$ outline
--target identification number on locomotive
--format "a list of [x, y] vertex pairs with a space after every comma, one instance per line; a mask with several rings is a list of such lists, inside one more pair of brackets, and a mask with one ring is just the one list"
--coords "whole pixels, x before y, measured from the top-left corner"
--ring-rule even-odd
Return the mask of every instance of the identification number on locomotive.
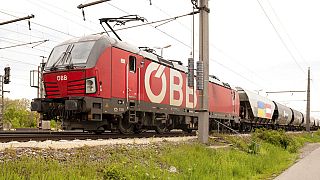
[[68, 80], [68, 79], [67, 75], [59, 75], [55, 78], [57, 78], [57, 81], [64, 81]]

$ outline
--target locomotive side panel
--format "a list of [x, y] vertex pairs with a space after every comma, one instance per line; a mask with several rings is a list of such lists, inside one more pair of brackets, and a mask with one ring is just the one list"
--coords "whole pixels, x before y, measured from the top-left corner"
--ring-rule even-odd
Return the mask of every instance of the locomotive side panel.
[[129, 55], [129, 53], [117, 48], [111, 48], [112, 52], [111, 67], [111, 96], [114, 98], [118, 98], [125, 99], [126, 97], [126, 83], [127, 79], [126, 75], [127, 63]]
[[239, 104], [239, 100], [237, 103], [236, 95], [235, 92], [231, 89], [218, 85], [214, 83], [210, 83], [209, 86], [209, 111], [215, 113], [216, 116], [222, 118], [229, 118], [238, 114], [238, 110], [236, 110], [237, 106], [236, 104]]
[[153, 62], [145, 58], [144, 62], [144, 66], [141, 70], [141, 75], [140, 79], [141, 83], [141, 100], [148, 103], [152, 103], [157, 106], [156, 104], [166, 105], [172, 109], [180, 108], [191, 108], [196, 107], [197, 101], [197, 97], [192, 95], [197, 92], [191, 88], [186, 86], [187, 79], [187, 75], [183, 72], [177, 70], [164, 65], [157, 62]]
[[97, 71], [97, 82], [98, 96], [104, 98], [110, 98], [111, 96], [112, 83], [111, 78], [111, 61], [112, 63], [111, 56], [111, 48], [106, 48], [99, 58], [99, 59], [96, 65]]

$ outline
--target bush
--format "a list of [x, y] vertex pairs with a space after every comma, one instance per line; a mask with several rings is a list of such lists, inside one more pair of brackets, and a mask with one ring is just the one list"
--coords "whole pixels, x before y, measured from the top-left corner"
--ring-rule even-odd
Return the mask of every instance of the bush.
[[111, 166], [107, 167], [105, 170], [104, 168], [103, 174], [104, 172], [103, 179], [106, 180], [120, 180], [127, 179], [123, 172], [124, 171], [119, 170], [117, 167], [113, 166]]
[[266, 142], [282, 148], [287, 150], [291, 152], [296, 152], [298, 148], [298, 145], [296, 141], [291, 137], [287, 134], [286, 134], [284, 130], [270, 130], [262, 129], [258, 129], [252, 134], [253, 138], [254, 139], [258, 139], [266, 141]]

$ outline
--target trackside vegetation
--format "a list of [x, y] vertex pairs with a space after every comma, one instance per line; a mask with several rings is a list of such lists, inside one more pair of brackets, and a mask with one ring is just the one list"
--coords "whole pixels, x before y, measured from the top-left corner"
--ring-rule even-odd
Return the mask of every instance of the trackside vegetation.
[[[119, 145], [113, 146], [85, 147], [74, 149], [64, 150], [44, 149], [6, 149], [0, 153], [0, 179], [220, 179], [260, 179], [273, 178], [291, 165], [297, 160], [300, 148], [306, 143], [320, 142], [320, 131], [310, 134], [304, 133], [288, 134], [283, 131], [257, 130], [249, 136], [242, 137], [227, 135], [215, 135], [216, 138], [211, 139], [209, 145], [200, 144], [195, 141], [181, 142], [177, 143], [167, 142], [145, 145]], [[227, 144], [233, 145], [223, 148], [212, 148]]]

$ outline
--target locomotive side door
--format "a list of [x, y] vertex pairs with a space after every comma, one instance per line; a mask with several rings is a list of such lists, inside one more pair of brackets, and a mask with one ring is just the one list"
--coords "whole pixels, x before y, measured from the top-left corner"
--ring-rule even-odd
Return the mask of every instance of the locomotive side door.
[[129, 101], [132, 100], [137, 100], [138, 94], [138, 76], [137, 61], [137, 57], [133, 55], [130, 55], [128, 60], [127, 67], [127, 82], [126, 80], [127, 86], [127, 97]]

